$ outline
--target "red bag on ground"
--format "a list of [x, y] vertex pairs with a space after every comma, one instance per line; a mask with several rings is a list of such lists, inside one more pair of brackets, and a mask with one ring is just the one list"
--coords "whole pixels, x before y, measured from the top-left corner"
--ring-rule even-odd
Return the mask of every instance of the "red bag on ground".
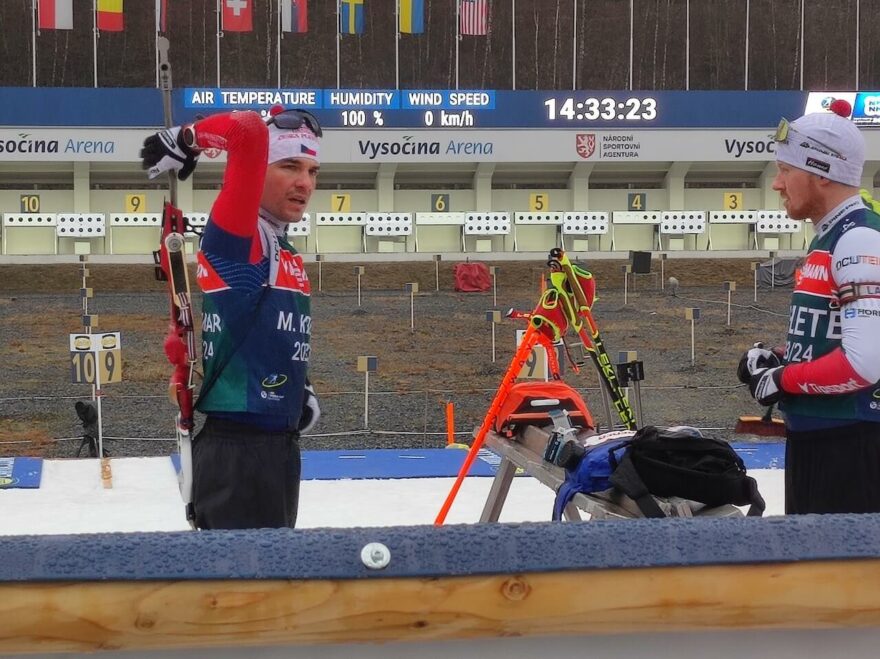
[[494, 423], [494, 429], [497, 433], [507, 436], [512, 436], [518, 428], [527, 425], [543, 426], [552, 423], [548, 410], [562, 409], [567, 411], [572, 425], [590, 429], [594, 428], [594, 422], [585, 402], [577, 391], [561, 380], [545, 381], [522, 381], [514, 383], [500, 409]]
[[458, 292], [484, 292], [490, 290], [491, 286], [491, 279], [488, 267], [482, 263], [459, 263], [454, 265], [454, 290]]

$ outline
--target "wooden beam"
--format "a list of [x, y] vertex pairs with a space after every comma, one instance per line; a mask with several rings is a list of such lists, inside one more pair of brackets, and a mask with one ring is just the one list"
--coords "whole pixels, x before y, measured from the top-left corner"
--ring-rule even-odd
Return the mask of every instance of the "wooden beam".
[[757, 565], [605, 570], [429, 579], [380, 578], [339, 581], [226, 581], [30, 583], [0, 585], [0, 645], [4, 652], [50, 652], [266, 645], [445, 640], [482, 637], [753, 629], [812, 629], [880, 626], [880, 559]]

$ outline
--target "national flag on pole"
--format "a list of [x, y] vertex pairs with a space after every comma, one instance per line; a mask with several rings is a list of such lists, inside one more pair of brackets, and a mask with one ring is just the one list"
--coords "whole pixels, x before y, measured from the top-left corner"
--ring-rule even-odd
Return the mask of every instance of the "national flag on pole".
[[364, 0], [341, 0], [340, 25], [340, 33], [345, 34], [363, 34], [365, 31]]
[[164, 34], [167, 30], [167, 6], [168, 0], [156, 0], [156, 21], [157, 31]]
[[97, 0], [96, 8], [97, 12], [97, 29], [103, 31], [123, 31], [124, 27], [123, 22], [123, 0]]
[[304, 33], [308, 32], [308, 13], [307, 0], [280, 0], [281, 4], [281, 24], [283, 32]]
[[463, 35], [486, 35], [488, 32], [488, 0], [460, 0], [460, 33]]
[[72, 0], [39, 0], [39, 19], [38, 23], [40, 29], [59, 30], [69, 30], [73, 29], [72, 9]]
[[253, 29], [253, 18], [252, 14], [253, 0], [222, 0], [222, 30], [233, 32], [251, 32]]
[[399, 0], [399, 30], [402, 33], [415, 34], [420, 34], [424, 32], [424, 0]]

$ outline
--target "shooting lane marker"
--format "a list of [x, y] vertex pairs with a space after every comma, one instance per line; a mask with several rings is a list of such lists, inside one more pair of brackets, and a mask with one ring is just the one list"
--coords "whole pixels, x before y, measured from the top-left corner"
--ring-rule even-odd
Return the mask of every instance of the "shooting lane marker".
[[724, 281], [723, 284], [723, 288], [727, 293], [727, 326], [729, 327], [731, 324], [731, 296], [732, 292], [736, 290], [736, 281]]
[[322, 272], [323, 256], [320, 254], [315, 254], [315, 262], [317, 263], [318, 275], [318, 292], [321, 293], [322, 291]]
[[377, 371], [378, 363], [378, 358], [375, 356], [358, 356], [357, 361], [357, 371], [365, 373], [364, 406], [364, 429], [369, 429], [369, 373]]
[[491, 349], [492, 363], [496, 363], [496, 324], [501, 322], [501, 312], [498, 310], [487, 310], [485, 313], [485, 318], [491, 325]]
[[435, 264], [435, 291], [439, 292], [440, 288], [439, 287], [439, 264], [443, 257], [439, 254], [433, 255], [433, 260]]
[[628, 292], [628, 284], [629, 274], [632, 270], [632, 265], [628, 264], [621, 266], [621, 272], [623, 273], [624, 281], [624, 306], [628, 305], [627, 304]]
[[695, 366], [695, 321], [700, 319], [701, 313], [700, 308], [685, 308], [685, 318], [691, 322], [691, 365]]
[[632, 405], [636, 421], [636, 425], [640, 428], [643, 424], [642, 413], [642, 402], [640, 388], [640, 384], [644, 379], [644, 371], [643, 362], [638, 360], [638, 356], [637, 351], [618, 351], [617, 376], [621, 387], [625, 388], [625, 395], [629, 401], [629, 388], [631, 382], [633, 391], [633, 400]]
[[775, 289], [775, 259], [778, 254], [774, 251], [767, 252], [771, 263], [771, 290]]
[[357, 306], [361, 308], [361, 302], [362, 298], [361, 279], [365, 272], [365, 266], [355, 266], [354, 271], [356, 276], [357, 284]]
[[758, 268], [760, 264], [759, 262], [751, 262], [751, 269], [753, 273], [754, 287], [754, 295], [753, 299], [756, 304], [757, 302], [757, 294], [758, 272]]
[[497, 276], [499, 268], [498, 266], [489, 266], [490, 276], [491, 274], [493, 285], [493, 306], [497, 307]]
[[665, 290], [665, 263], [669, 255], [664, 252], [659, 254], [661, 272], [660, 276], [661, 286], [661, 290]]
[[414, 332], [414, 299], [415, 295], [419, 290], [419, 284], [416, 282], [405, 283], [405, 291], [410, 294], [410, 320], [411, 318], [410, 328], [411, 332]]

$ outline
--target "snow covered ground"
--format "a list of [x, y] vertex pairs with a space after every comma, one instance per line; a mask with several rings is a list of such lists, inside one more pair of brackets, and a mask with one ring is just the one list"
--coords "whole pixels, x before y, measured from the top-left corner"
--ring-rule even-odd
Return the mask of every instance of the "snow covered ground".
[[[116, 458], [112, 459], [113, 489], [102, 488], [98, 460], [48, 460], [44, 462], [41, 486], [37, 489], [0, 489], [0, 535], [53, 534], [185, 530], [189, 528], [184, 516], [173, 465], [170, 458]], [[432, 523], [453, 482], [453, 478], [409, 478], [377, 480], [307, 480], [302, 483], [298, 528], [415, 525]], [[554, 495], [552, 491], [531, 477], [517, 477], [514, 482], [501, 516], [501, 522], [549, 521]], [[447, 519], [447, 523], [473, 523], [478, 521], [492, 481], [490, 477], [469, 477], [465, 481]], [[766, 515], [782, 515], [784, 510], [783, 485], [784, 470], [779, 469], [755, 469], [748, 472], [758, 480], [760, 490], [767, 503]]]

